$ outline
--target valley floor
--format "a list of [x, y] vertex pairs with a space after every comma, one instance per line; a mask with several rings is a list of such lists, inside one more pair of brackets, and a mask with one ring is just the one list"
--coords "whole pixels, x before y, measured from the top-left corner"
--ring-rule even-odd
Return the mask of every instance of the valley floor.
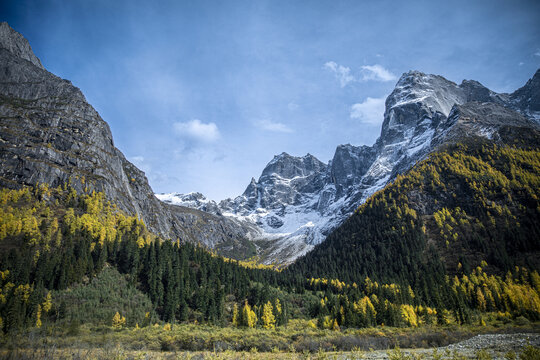
[[393, 360], [446, 359], [458, 360], [463, 359], [511, 359], [532, 360], [540, 359], [540, 324], [536, 323], [525, 326], [511, 326], [500, 328], [486, 327], [404, 328], [374, 328], [336, 332], [328, 330], [305, 329], [300, 321], [292, 321], [288, 328], [273, 330], [224, 328], [201, 325], [177, 325], [171, 331], [158, 327], [135, 329], [113, 330], [107, 327], [91, 328], [84, 326], [64, 330], [52, 329], [33, 331], [17, 337], [3, 338], [0, 350], [0, 359], [214, 359], [366, 359], [370, 360], [387, 359]]

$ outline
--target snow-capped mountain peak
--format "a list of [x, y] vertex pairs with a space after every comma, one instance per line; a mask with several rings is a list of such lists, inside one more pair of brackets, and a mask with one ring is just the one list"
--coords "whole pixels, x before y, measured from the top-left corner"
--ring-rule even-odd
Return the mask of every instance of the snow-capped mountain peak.
[[[338, 145], [331, 161], [326, 165], [310, 154], [300, 157], [295, 157], [284, 152], [274, 157], [263, 170], [258, 180], [253, 178], [242, 195], [235, 198], [222, 201], [216, 206], [222, 214], [248, 227], [261, 259], [267, 263], [289, 263], [319, 243], [373, 193], [382, 188], [398, 174], [407, 170], [441, 144], [465, 136], [475, 135], [492, 138], [496, 133], [497, 128], [504, 125], [499, 119], [509, 119], [509, 113], [514, 113], [517, 126], [529, 126], [539, 113], [540, 71], [523, 87], [512, 94], [497, 94], [475, 80], [465, 80], [459, 85], [440, 76], [410, 70], [400, 77], [393, 92], [386, 98], [384, 118], [380, 137], [373, 146]], [[214, 208], [215, 203], [205, 200], [201, 194], [175, 195], [159, 195], [166, 201], [200, 209]], [[530, 119], [516, 115], [513, 110], [518, 111]], [[476, 122], [475, 117], [485, 119]]]

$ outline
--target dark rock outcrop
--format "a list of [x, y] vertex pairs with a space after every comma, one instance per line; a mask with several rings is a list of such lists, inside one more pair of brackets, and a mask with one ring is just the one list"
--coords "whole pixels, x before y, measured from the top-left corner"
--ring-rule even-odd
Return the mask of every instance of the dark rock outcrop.
[[538, 69], [532, 78], [522, 87], [509, 95], [509, 106], [511, 107], [540, 124], [540, 69]]

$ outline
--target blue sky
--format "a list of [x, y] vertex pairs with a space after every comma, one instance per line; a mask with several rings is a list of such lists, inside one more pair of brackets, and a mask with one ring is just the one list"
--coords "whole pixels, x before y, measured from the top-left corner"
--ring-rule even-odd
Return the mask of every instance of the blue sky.
[[327, 163], [338, 144], [371, 145], [379, 135], [385, 99], [402, 73], [412, 69], [442, 75], [455, 82], [473, 78], [495, 91], [510, 92], [523, 85], [540, 66], [540, 1], [336, 1], [256, 1], [137, 1], [133, 0], [45, 1], [3, 0], [0, 4], [0, 18], [28, 38], [36, 54], [48, 70], [73, 82], [110, 125], [116, 145], [129, 159], [146, 172], [155, 192], [200, 192], [216, 200], [241, 194], [253, 176], [257, 178], [267, 162], [283, 151], [298, 156], [310, 153]]

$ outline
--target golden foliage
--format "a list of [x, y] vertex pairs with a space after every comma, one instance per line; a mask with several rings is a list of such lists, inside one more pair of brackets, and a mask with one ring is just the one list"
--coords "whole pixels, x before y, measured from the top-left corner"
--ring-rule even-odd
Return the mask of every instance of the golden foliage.
[[126, 324], [126, 320], [125, 317], [120, 315], [119, 312], [116, 312], [112, 320], [112, 327], [116, 329], [120, 329], [121, 328]]

